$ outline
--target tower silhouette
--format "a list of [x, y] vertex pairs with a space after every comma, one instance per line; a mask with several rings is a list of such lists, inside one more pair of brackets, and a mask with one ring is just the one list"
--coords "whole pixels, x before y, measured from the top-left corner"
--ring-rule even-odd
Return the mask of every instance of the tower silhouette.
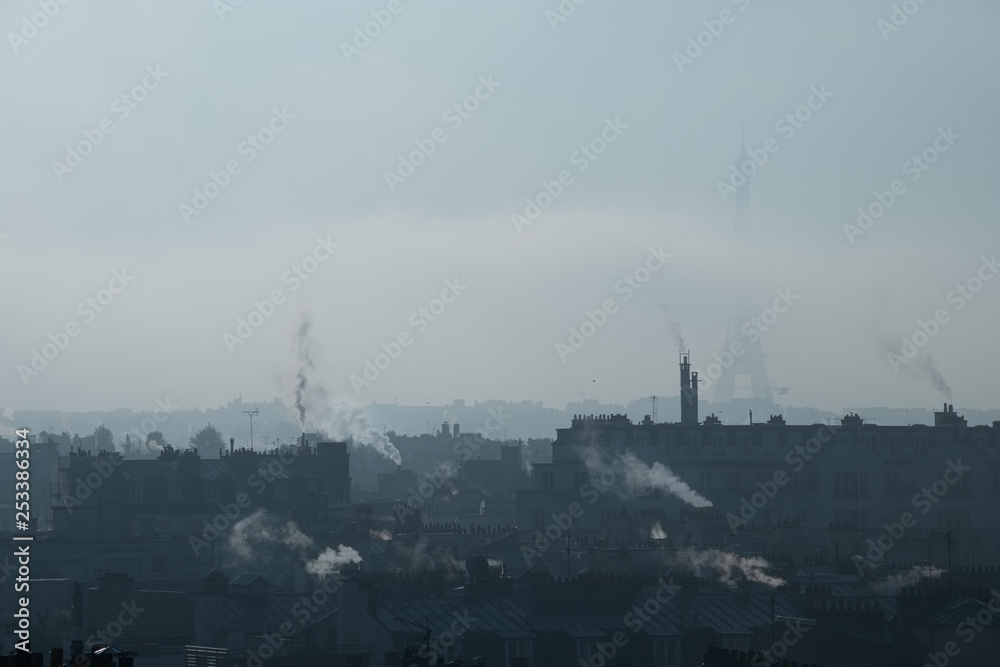
[[[743, 354], [735, 356], [729, 368], [724, 368], [715, 385], [713, 404], [732, 403], [736, 389], [751, 391], [749, 398], [756, 402], [773, 403], [774, 393], [785, 393], [783, 389], [776, 389], [771, 385], [765, 366], [765, 354], [762, 349], [759, 335], [752, 340], [741, 332], [741, 328], [758, 316], [754, 298], [752, 243], [749, 197], [750, 180], [747, 176], [747, 180], [734, 196], [735, 213], [734, 236], [734, 248], [737, 259], [734, 268], [725, 349], [728, 353], [736, 342], [743, 346]], [[737, 385], [737, 377], [748, 377], [751, 386]], [[744, 142], [741, 136], [740, 157], [737, 162], [745, 156]]]

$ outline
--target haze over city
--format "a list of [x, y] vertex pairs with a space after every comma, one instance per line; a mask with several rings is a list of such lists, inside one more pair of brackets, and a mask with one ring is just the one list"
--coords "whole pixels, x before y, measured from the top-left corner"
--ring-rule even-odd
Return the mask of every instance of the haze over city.
[[[244, 3], [224, 12], [210, 2], [66, 4], [30, 38], [11, 39], [0, 69], [9, 96], [3, 126], [0, 275], [8, 324], [0, 330], [2, 408], [88, 410], [124, 407], [147, 411], [166, 395], [185, 407], [221, 406], [240, 393], [247, 400], [289, 399], [296, 372], [295, 331], [308, 315], [317, 341], [317, 377], [340, 400], [421, 405], [479, 399], [540, 400], [557, 407], [586, 397], [612, 403], [676, 391], [677, 327], [702, 374], [724, 348], [731, 286], [745, 277], [744, 248], [733, 244], [733, 162], [763, 155], [748, 186], [756, 312], [762, 315], [784, 293], [790, 305], [759, 335], [772, 385], [789, 388], [780, 403], [839, 411], [848, 406], [932, 407], [948, 399], [926, 369], [932, 363], [959, 406], [996, 408], [995, 331], [1000, 281], [985, 280], [965, 299], [955, 289], [995, 273], [994, 196], [998, 165], [997, 8], [993, 3], [929, 4], [889, 31], [891, 4], [848, 1], [815, 7], [761, 3], [585, 3], [556, 20], [557, 3], [403, 3], [388, 25], [360, 49], [355, 34], [379, 3]], [[369, 384], [351, 383], [400, 334], [412, 340]], [[560, 350], [609, 298], [617, 307], [578, 350]], [[0, 7], [0, 24], [18, 36], [35, 3], [15, 2]], [[32, 357], [74, 322], [79, 332], [38, 371]], [[652, 250], [670, 256], [629, 292], [615, 286], [645, 264]], [[706, 46], [691, 49], [690, 42], [726, 9], [732, 18]], [[893, 365], [887, 354], [916, 335], [919, 356]], [[858, 227], [859, 210], [880, 199], [887, 208], [866, 227]], [[245, 340], [236, 329], [257, 309], [267, 315]], [[924, 339], [920, 328], [943, 309], [948, 318]], [[89, 136], [101, 138], [85, 157], [68, 154]], [[432, 304], [450, 284], [459, 286], [442, 310]], [[277, 289], [284, 297], [269, 316], [266, 301]], [[418, 314], [421, 307], [441, 310], [432, 320]]]

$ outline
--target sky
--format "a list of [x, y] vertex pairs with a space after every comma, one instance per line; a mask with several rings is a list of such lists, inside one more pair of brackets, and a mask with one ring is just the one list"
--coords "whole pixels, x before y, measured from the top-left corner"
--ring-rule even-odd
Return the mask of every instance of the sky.
[[[245, 400], [291, 399], [300, 365], [296, 334], [308, 320], [314, 361], [312, 380], [341, 402], [419, 404], [481, 399], [538, 400], [557, 407], [584, 398], [623, 403], [639, 396], [677, 394], [678, 331], [702, 375], [725, 346], [732, 286], [752, 282], [767, 370], [784, 403], [835, 410], [856, 405], [997, 408], [996, 332], [1000, 319], [996, 224], [1000, 146], [1000, 6], [990, 2], [780, 2], [371, 1], [359, 2], [220, 0], [54, 2], [16, 0], [0, 5], [0, 291], [5, 318], [0, 331], [0, 407], [19, 409], [151, 409], [165, 397], [184, 407], [216, 407], [241, 394]], [[753, 244], [734, 243], [734, 199], [749, 193]]]

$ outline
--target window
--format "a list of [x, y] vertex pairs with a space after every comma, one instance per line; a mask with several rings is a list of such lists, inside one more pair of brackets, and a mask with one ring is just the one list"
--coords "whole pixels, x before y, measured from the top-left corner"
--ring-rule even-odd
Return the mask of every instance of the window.
[[729, 470], [728, 473], [727, 487], [730, 489], [739, 489], [741, 476], [739, 470]]
[[986, 448], [987, 442], [987, 435], [983, 433], [973, 434], [973, 442], [976, 453], [983, 454]]
[[129, 483], [129, 503], [139, 503], [143, 502], [143, 485], [140, 483]]
[[671, 639], [655, 639], [653, 642], [653, 667], [675, 667], [680, 665], [679, 646], [679, 641]]
[[868, 510], [836, 510], [834, 514], [834, 519], [837, 523], [845, 525], [852, 530], [866, 530], [868, 525]]
[[698, 448], [700, 444], [700, 435], [697, 433], [687, 433], [685, 437], [685, 441], [688, 455], [693, 456], [699, 455]]
[[505, 643], [505, 663], [506, 667], [532, 667], [531, 652], [531, 643], [526, 641], [509, 641]]
[[274, 499], [277, 501], [283, 501], [288, 499], [288, 481], [283, 479], [281, 480], [276, 480], [274, 484]]
[[591, 658], [599, 655], [598, 645], [602, 642], [602, 637], [592, 637], [594, 638], [576, 639], [576, 659], [586, 664], [591, 662]]
[[152, 559], [152, 570], [153, 574], [158, 574], [162, 575], [167, 573], [167, 558], [164, 556], [154, 556]]
[[953, 444], [953, 437], [951, 433], [939, 433], [937, 436], [937, 442], [938, 446], [943, 447], [951, 447]]
[[718, 456], [724, 455], [724, 448], [726, 439], [724, 433], [714, 433], [711, 435], [712, 451], [713, 455]]
[[541, 530], [545, 530], [545, 515], [544, 511], [540, 509], [536, 509], [533, 513], [534, 517], [534, 525], [536, 529]]
[[877, 449], [879, 442], [879, 437], [877, 433], [865, 433], [865, 442], [866, 446], [870, 452], [875, 453]]
[[868, 495], [868, 472], [837, 472], [834, 476], [834, 495], [841, 497], [855, 497]]
[[897, 456], [901, 455], [903, 440], [903, 434], [899, 433], [891, 433], [889, 437], [890, 454], [893, 456]]
[[168, 482], [166, 489], [167, 502], [177, 502], [181, 500], [181, 486], [179, 482]]
[[317, 479], [306, 479], [306, 493], [309, 495], [315, 495], [317, 492]]
[[928, 450], [929, 436], [927, 433], [915, 433], [913, 437], [914, 444], [918, 454], [926, 454]]
[[971, 471], [965, 471], [960, 479], [952, 488], [950, 492], [957, 496], [963, 497], [967, 497], [970, 495], [971, 483]]
[[670, 432], [666, 431], [661, 431], [659, 437], [660, 445], [668, 449], [668, 450], [673, 447], [675, 443], [674, 434]]
[[739, 433], [737, 436], [737, 441], [739, 454], [745, 456], [751, 454], [751, 437], [749, 433]]
[[891, 471], [886, 471], [884, 485], [886, 491], [897, 491], [899, 488], [899, 479], [898, 471], [893, 470]]
[[937, 512], [937, 528], [942, 530], [961, 529], [965, 529], [969, 527], [970, 512], [964, 511], [952, 511], [942, 510]]
[[550, 491], [554, 489], [554, 472], [548, 471], [541, 473], [542, 488], [543, 490]]
[[801, 523], [807, 523], [809, 520], [809, 513], [808, 509], [800, 509], [802, 508], [796, 510], [796, 516], [797, 520]]
[[634, 433], [634, 442], [636, 446], [649, 446], [649, 436], [647, 432], [643, 431]]
[[776, 447], [777, 441], [777, 433], [773, 431], [768, 431], [762, 434], [762, 444], [765, 449], [770, 453]]
[[219, 481], [211, 481], [206, 484], [205, 491], [205, 499], [209, 502], [217, 502], [220, 496]]
[[701, 490], [706, 491], [712, 488], [712, 471], [708, 470], [702, 470], [700, 473]]
[[589, 473], [585, 472], [576, 472], [574, 476], [574, 487], [579, 490], [589, 481]]

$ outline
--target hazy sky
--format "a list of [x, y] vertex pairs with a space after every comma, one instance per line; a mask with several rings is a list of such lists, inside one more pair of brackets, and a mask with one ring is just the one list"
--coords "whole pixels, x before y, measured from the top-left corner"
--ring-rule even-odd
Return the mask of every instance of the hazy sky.
[[[719, 193], [740, 150], [740, 127], [760, 164], [751, 185], [757, 311], [763, 314], [782, 289], [792, 302], [761, 335], [773, 384], [790, 388], [782, 402], [832, 409], [853, 405], [930, 406], [945, 400], [924, 374], [928, 352], [959, 406], [996, 408], [1000, 282], [990, 261], [1000, 253], [996, 226], [1000, 145], [1000, 7], [994, 2], [901, 3], [916, 13], [893, 15], [893, 2], [582, 2], [563, 22], [557, 1], [244, 2], [226, 12], [226, 0], [102, 1], [61, 4], [50, 18], [38, 2], [14, 1], [0, 5], [0, 188], [0, 282], [4, 319], [0, 332], [0, 407], [152, 409], [159, 397], [187, 407], [290, 395], [296, 370], [295, 333], [308, 312], [317, 342], [317, 371], [334, 397], [361, 402], [435, 403], [460, 398], [536, 399], [558, 406], [582, 396], [610, 401], [677, 392], [677, 349], [663, 305], [671, 311], [702, 373], [724, 344], [730, 290], [745, 250], [732, 246], [733, 198]], [[560, 356], [556, 347], [610, 298], [614, 310], [578, 351]], [[400, 334], [408, 342], [368, 386], [350, 380]], [[226, 338], [276, 289], [283, 299], [245, 341]], [[651, 247], [670, 255], [637, 291], [615, 284], [647, 263]], [[529, 225], [511, 220], [546, 189], [559, 194]], [[879, 199], [892, 204], [860, 234], [844, 230]], [[918, 333], [919, 356], [893, 365], [886, 352]], [[399, 162], [424, 146], [412, 173]], [[47, 367], [28, 373], [49, 343]], [[972, 279], [972, 300], [951, 291]], [[315, 270], [304, 281], [291, 272], [295, 265]], [[941, 310], [943, 323], [918, 331]], [[935, 163], [907, 163], [925, 152]]]

